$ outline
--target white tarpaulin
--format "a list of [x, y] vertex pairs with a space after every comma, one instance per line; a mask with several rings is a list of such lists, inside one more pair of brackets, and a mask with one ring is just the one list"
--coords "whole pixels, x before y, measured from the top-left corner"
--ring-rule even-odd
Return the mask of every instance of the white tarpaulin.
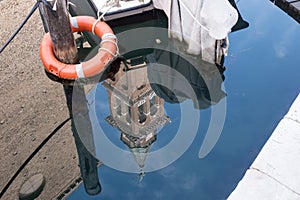
[[235, 8], [232, 7], [228, 0], [153, 0], [154, 5], [156, 8], [164, 10], [169, 19], [169, 36], [178, 39], [187, 43], [187, 52], [191, 54], [197, 55], [201, 54], [204, 59], [212, 63], [212, 58], [205, 59], [205, 54], [214, 54], [215, 44], [216, 40], [225, 39], [233, 26], [235, 25], [238, 19], [238, 13]]

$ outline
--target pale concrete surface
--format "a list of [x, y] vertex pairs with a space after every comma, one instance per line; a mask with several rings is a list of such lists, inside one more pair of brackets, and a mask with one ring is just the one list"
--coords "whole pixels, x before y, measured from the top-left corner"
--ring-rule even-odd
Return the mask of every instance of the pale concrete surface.
[[300, 93], [288, 112], [280, 122], [267, 142], [251, 166], [247, 171], [245, 175], [236, 188], [227, 199], [232, 200], [241, 200], [239, 199], [248, 200], [246, 199], [265, 200], [284, 199], [291, 200], [295, 199], [300, 200]]
[[[40, 60], [39, 53], [39, 48], [44, 32], [41, 20], [38, 12], [35, 12], [15, 38], [0, 55], [0, 156], [0, 191], [2, 191], [10, 179], [28, 157], [47, 136], [63, 121], [69, 116], [62, 85], [49, 80], [44, 73], [44, 68]], [[77, 153], [69, 122], [55, 134], [51, 140], [47, 143], [22, 171], [5, 193], [1, 200], [15, 200], [19, 199], [19, 192], [22, 185], [31, 176], [39, 173], [43, 174], [46, 180], [45, 186], [41, 194], [37, 199], [44, 200], [49, 200], [54, 198], [69, 185], [72, 180], [80, 175], [78, 164]], [[13, 1], [7, 0], [0, 0], [0, 46], [2, 46], [19, 25], [32, 8], [36, 1], [32, 0]]]

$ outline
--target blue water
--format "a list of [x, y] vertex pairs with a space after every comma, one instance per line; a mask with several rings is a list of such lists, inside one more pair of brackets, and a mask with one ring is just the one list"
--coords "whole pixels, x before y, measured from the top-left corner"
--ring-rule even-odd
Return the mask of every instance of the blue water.
[[[294, 20], [269, 1], [265, 0], [254, 0], [248, 1], [242, 0], [237, 4], [243, 17], [250, 23], [250, 27], [230, 35], [230, 43], [229, 54], [225, 59], [226, 68], [224, 85], [227, 93], [227, 110], [225, 124], [221, 135], [216, 145], [210, 153], [203, 159], [198, 158], [199, 149], [204, 137], [202, 133], [206, 131], [210, 113], [210, 109], [200, 111], [201, 115], [201, 125], [198, 134], [189, 149], [175, 162], [167, 167], [157, 171], [147, 173], [142, 182], [138, 182], [138, 174], [121, 172], [103, 165], [97, 169], [103, 192], [96, 196], [87, 195], [82, 185], [67, 198], [70, 199], [120, 199], [124, 200], [139, 199], [195, 199], [213, 200], [226, 199], [238, 183], [280, 120], [288, 110], [295, 97], [300, 93], [300, 68], [299, 45], [300, 27]], [[172, 131], [180, 119], [175, 119], [178, 112], [176, 105], [165, 103], [165, 108], [173, 123], [165, 125], [163, 132], [158, 135], [157, 141], [153, 145], [153, 149], [166, 145], [171, 139], [170, 134], [164, 134]], [[119, 139], [118, 131], [103, 122], [103, 126], [110, 132], [110, 139], [116, 144], [126, 149]], [[97, 86], [99, 93], [106, 94], [106, 90], [101, 86]], [[108, 116], [109, 112], [108, 108], [97, 116]], [[107, 97], [99, 97], [104, 103]]]

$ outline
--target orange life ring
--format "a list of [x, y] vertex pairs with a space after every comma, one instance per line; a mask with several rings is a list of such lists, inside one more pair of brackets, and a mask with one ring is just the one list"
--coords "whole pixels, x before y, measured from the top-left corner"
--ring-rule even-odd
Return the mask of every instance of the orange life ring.
[[40, 46], [40, 56], [43, 64], [46, 70], [50, 73], [60, 78], [73, 80], [77, 78], [86, 78], [94, 76], [98, 74], [103, 71], [106, 66], [118, 55], [117, 39], [112, 30], [105, 22], [99, 21], [93, 17], [87, 16], [77, 16], [70, 19], [72, 30], [74, 32], [92, 32], [101, 38], [101, 43], [98, 52], [94, 57], [87, 61], [79, 64], [66, 64], [58, 61], [54, 54], [53, 49], [51, 38], [49, 33], [45, 34], [45, 35]]

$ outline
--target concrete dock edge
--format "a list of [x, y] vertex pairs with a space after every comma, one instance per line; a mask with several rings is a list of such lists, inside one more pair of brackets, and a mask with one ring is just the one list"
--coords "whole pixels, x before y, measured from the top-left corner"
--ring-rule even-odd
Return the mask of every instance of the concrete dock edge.
[[260, 152], [255, 160], [247, 171], [244, 176], [235, 189], [227, 199], [231, 200], [281, 200], [285, 199], [292, 200], [300, 200], [300, 93], [290, 108], [288, 112], [280, 122]]

